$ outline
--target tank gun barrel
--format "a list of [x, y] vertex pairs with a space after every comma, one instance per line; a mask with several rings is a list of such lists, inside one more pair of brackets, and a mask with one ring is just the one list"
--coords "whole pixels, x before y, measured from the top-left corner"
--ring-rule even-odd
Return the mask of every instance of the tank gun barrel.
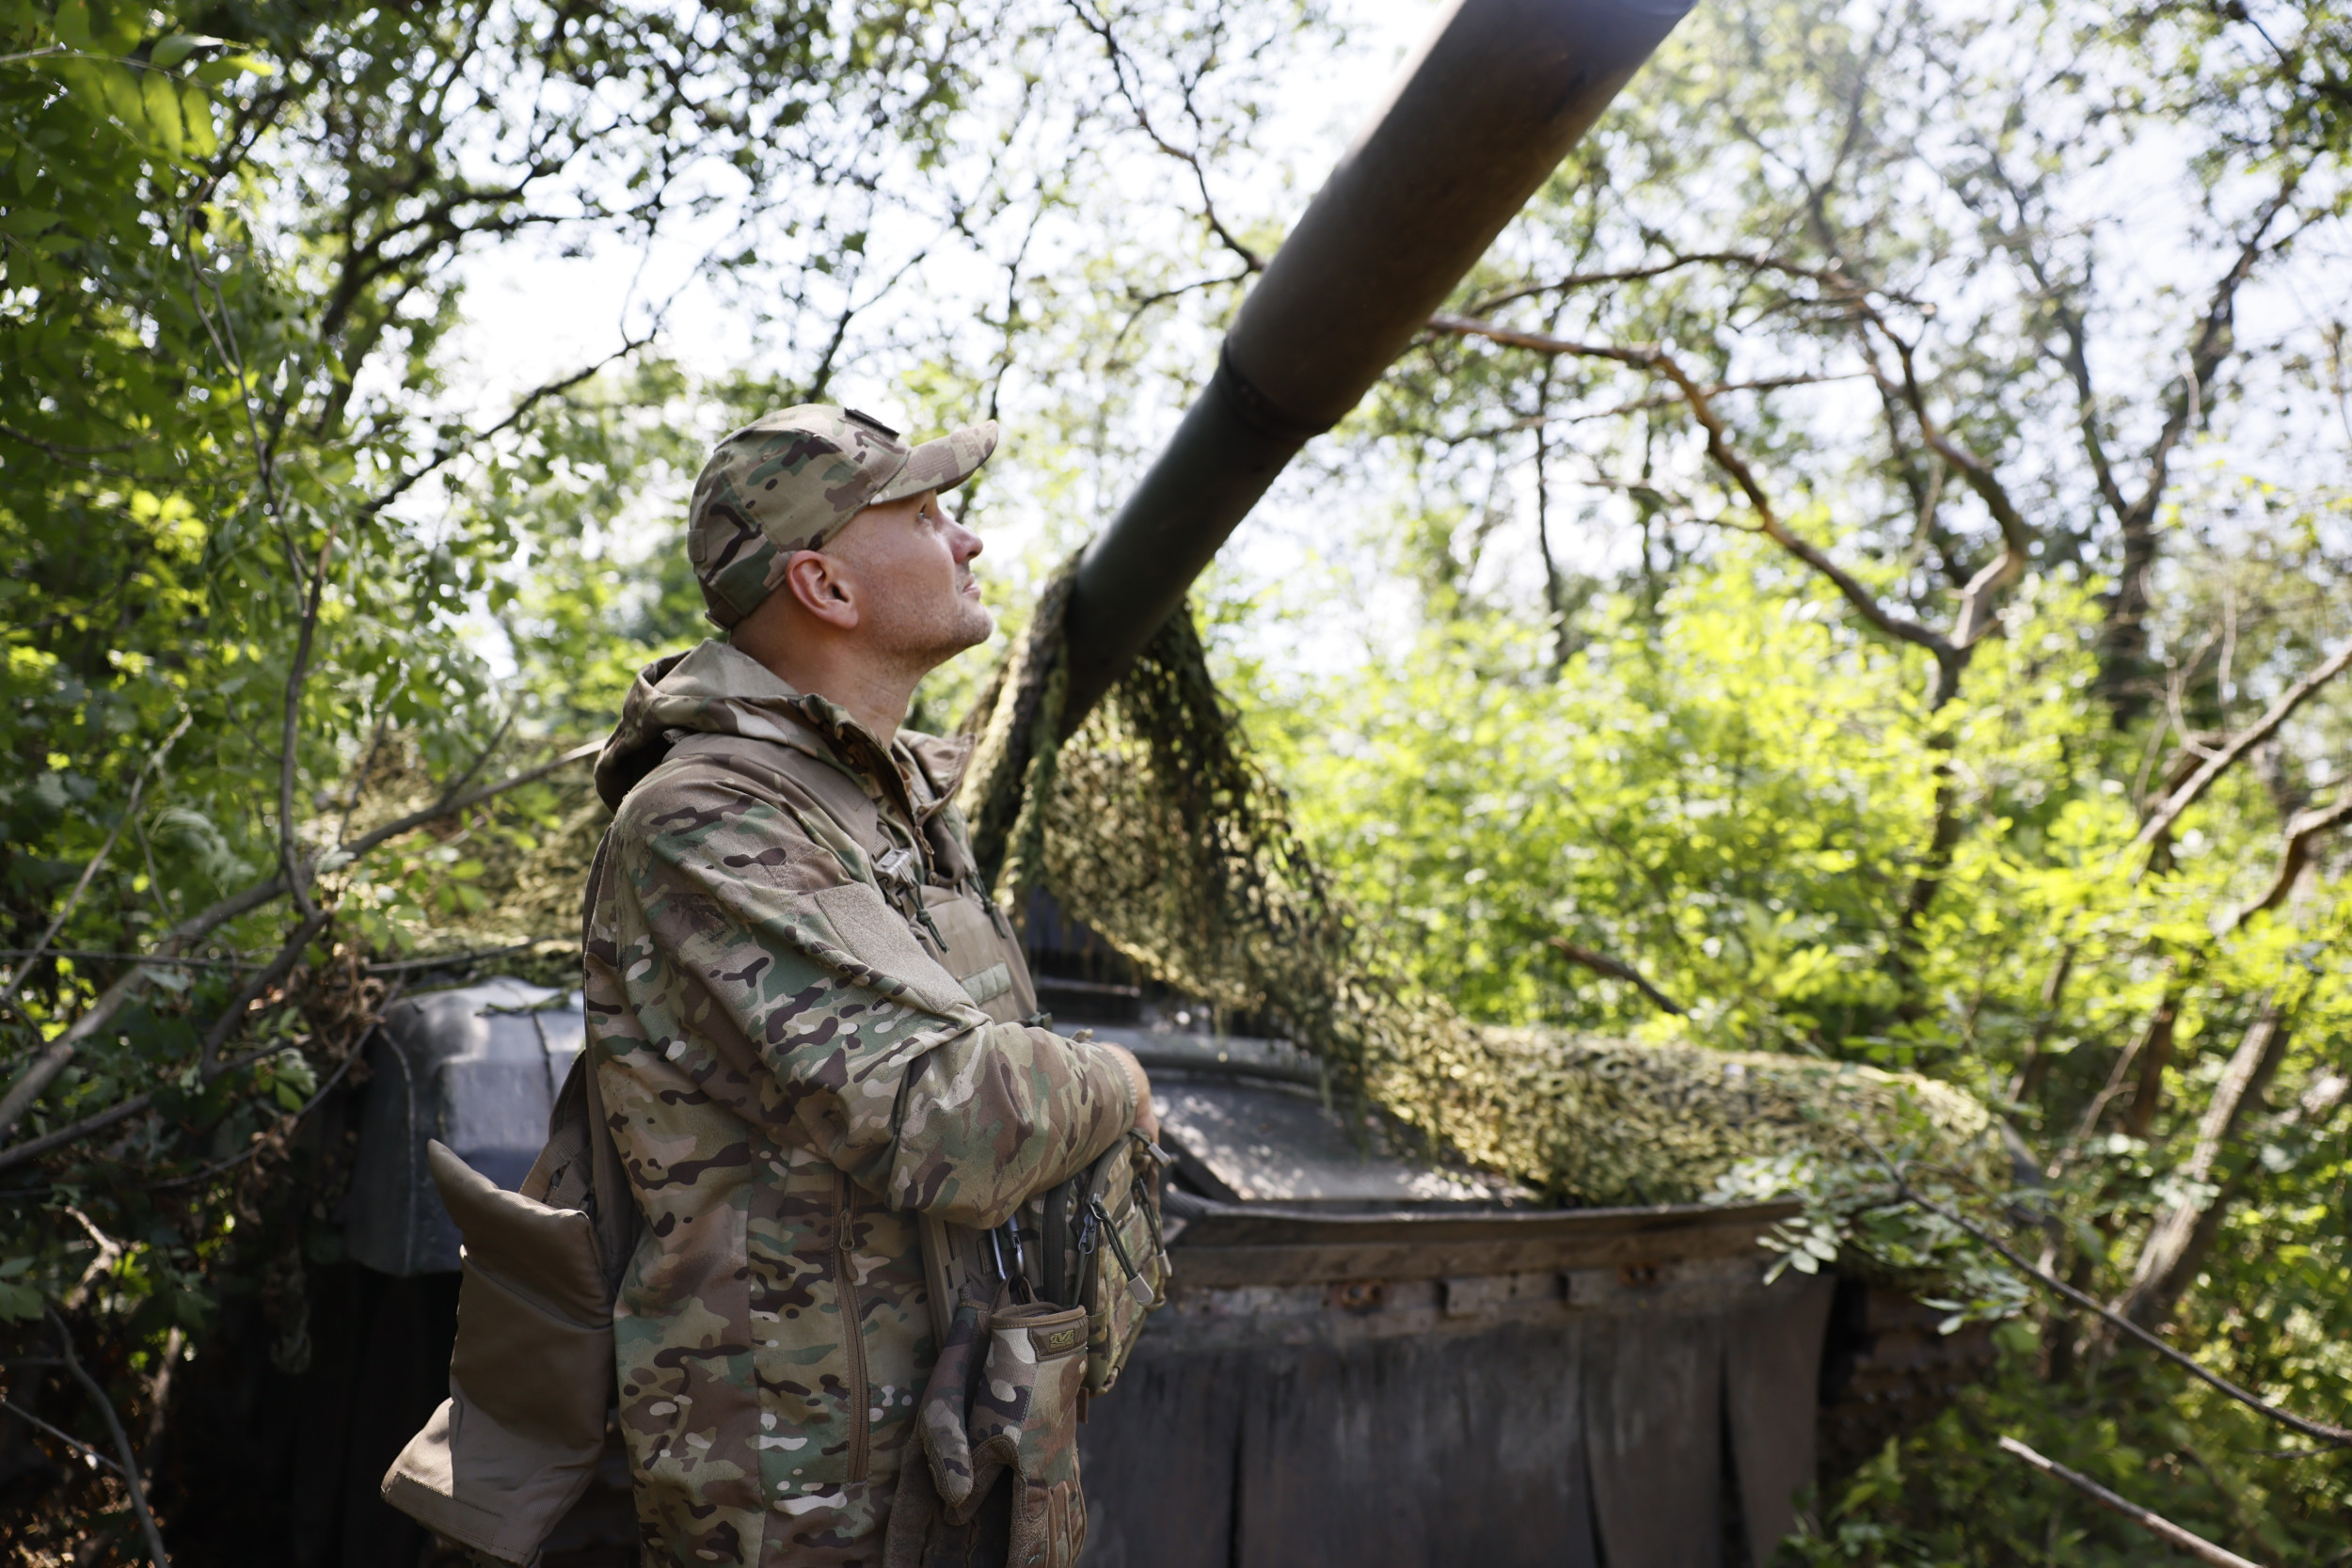
[[1134, 494], [1082, 555], [1068, 613], [1069, 683], [1062, 725], [1072, 732], [1181, 602], [1192, 582], [1306, 440], [1332, 427], [1355, 406], [1687, 10], [1692, 0], [1458, 0], [1402, 74], [1388, 103], [1343, 157], [1243, 303], [1222, 346], [1215, 373]]

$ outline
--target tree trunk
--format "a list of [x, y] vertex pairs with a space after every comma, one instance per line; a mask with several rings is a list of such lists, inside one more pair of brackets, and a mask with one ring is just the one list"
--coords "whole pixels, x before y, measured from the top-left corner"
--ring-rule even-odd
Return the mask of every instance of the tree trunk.
[[[2226, 1190], [2207, 1199], [2176, 1205], [2159, 1215], [2142, 1247], [2131, 1285], [2116, 1307], [2121, 1315], [2150, 1328], [2167, 1316], [2217, 1235], [2229, 1195]], [[2242, 1120], [2248, 1106], [2259, 1102], [2283, 1056], [2292, 1030], [2275, 994], [2264, 1001], [2217, 1085], [2201, 1122], [2197, 1143], [2181, 1175], [2200, 1185], [2210, 1180], [2221, 1149]]]

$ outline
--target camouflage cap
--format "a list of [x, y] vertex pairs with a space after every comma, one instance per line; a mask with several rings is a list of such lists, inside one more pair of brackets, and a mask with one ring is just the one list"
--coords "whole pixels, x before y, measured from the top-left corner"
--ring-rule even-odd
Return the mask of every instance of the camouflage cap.
[[864, 413], [834, 405], [803, 404], [767, 414], [719, 441], [697, 482], [690, 506], [687, 549], [712, 620], [723, 628], [733, 626], [768, 596], [795, 551], [821, 547], [866, 507], [959, 484], [980, 467], [998, 443], [998, 426], [993, 420], [960, 428], [943, 437], [911, 448], [898, 433]]

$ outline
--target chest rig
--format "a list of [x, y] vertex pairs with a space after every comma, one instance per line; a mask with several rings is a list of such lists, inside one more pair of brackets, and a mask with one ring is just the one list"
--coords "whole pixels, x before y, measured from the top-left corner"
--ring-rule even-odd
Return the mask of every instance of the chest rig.
[[[1169, 1271], [1160, 1230], [1159, 1176], [1168, 1157], [1132, 1132], [1080, 1173], [1034, 1197], [1003, 1225], [984, 1232], [919, 1215], [918, 1232], [937, 1360], [917, 1416], [926, 1460], [902, 1471], [883, 1554], [884, 1568], [933, 1568], [999, 1560], [1011, 1568], [1073, 1568], [1087, 1535], [1074, 1432], [1089, 1400], [1111, 1387], [1141, 1332], [1145, 1316], [1165, 1299]], [[1011, 927], [986, 895], [954, 808], [948, 801], [962, 757], [956, 744], [915, 737], [887, 752], [860, 730], [812, 725], [807, 732], [755, 739], [702, 732], [672, 735], [671, 759], [705, 756], [761, 779], [810, 833], [891, 905], [917, 943], [993, 1022], [1049, 1027]]]
[[670, 759], [707, 756], [769, 776], [812, 836], [834, 852], [854, 876], [871, 884], [905, 921], [916, 942], [956, 980], [974, 1006], [998, 1022], [1044, 1022], [1020, 946], [1009, 925], [986, 895], [948, 797], [961, 763], [961, 746], [926, 737], [886, 752], [860, 732], [842, 731], [837, 741], [812, 728], [788, 739], [679, 732], [667, 754]]

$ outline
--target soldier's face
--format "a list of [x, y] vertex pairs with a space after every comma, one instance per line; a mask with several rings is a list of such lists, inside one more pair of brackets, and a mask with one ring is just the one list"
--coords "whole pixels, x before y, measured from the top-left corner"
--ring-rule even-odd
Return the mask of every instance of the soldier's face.
[[855, 585], [861, 637], [878, 656], [928, 669], [988, 639], [993, 617], [982, 603], [971, 563], [983, 550], [980, 537], [946, 513], [934, 491], [866, 509], [827, 545], [824, 553], [841, 563]]

